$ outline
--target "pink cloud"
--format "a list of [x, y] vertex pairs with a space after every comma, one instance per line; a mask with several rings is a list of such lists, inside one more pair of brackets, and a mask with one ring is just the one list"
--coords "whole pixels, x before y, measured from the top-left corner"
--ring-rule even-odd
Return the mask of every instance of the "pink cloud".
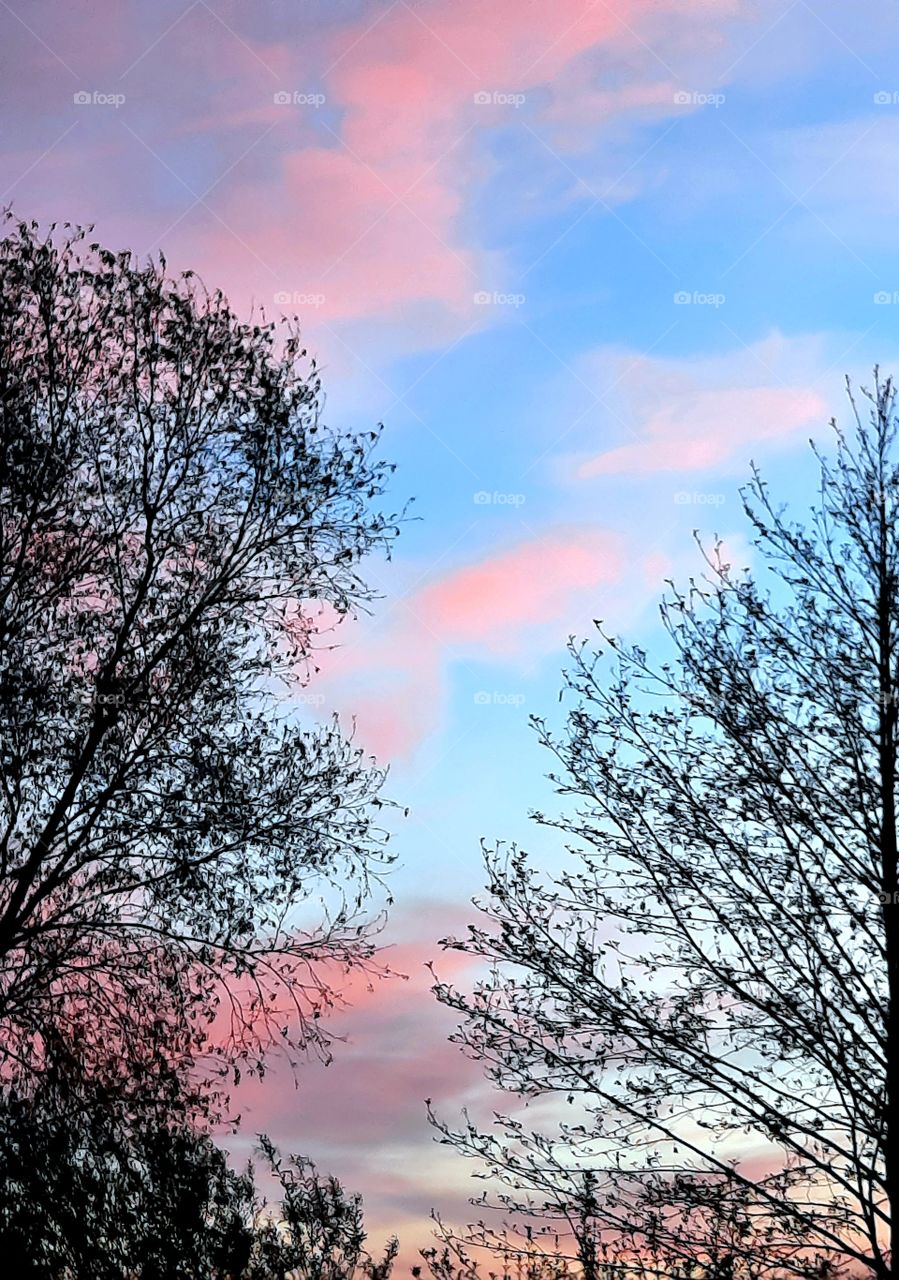
[[541, 648], [547, 635], [556, 633], [560, 621], [570, 628], [577, 599], [619, 581], [626, 560], [621, 540], [604, 529], [563, 527], [501, 552], [474, 565], [462, 567], [421, 591], [414, 606], [428, 621], [429, 628], [451, 645], [476, 647], [498, 657], [519, 654], [535, 639]]
[[646, 591], [646, 577], [629, 575], [626, 540], [596, 525], [560, 526], [436, 577], [386, 607], [374, 623], [349, 624], [342, 647], [322, 656], [320, 681], [315, 685], [351, 708], [362, 744], [383, 759], [395, 759], [412, 751], [439, 723], [447, 695], [447, 671], [455, 663], [493, 661], [525, 671], [544, 655], [562, 650], [570, 631], [587, 624], [598, 611], [606, 615], [630, 590]]
[[583, 478], [606, 474], [701, 470], [726, 462], [735, 455], [741, 455], [741, 446], [788, 437], [821, 421], [826, 417], [827, 405], [821, 396], [806, 388], [754, 387], [686, 391], [680, 399], [651, 415], [640, 427], [641, 441], [612, 450], [586, 462], [579, 469]]
[[[365, 5], [351, 23], [324, 13], [315, 22], [299, 12], [273, 16], [258, 6], [189, 6], [172, 22], [100, 6], [105, 39], [36, 3], [32, 19], [36, 35], [13, 29], [13, 61], [39, 73], [23, 76], [22, 152], [11, 157], [15, 198], [28, 216], [57, 217], [59, 189], [67, 190], [66, 216], [95, 222], [103, 238], [132, 244], [140, 254], [162, 246], [175, 267], [196, 269], [212, 286], [221, 285], [242, 311], [250, 301], [301, 312], [307, 325], [361, 320], [395, 326], [408, 347], [437, 343], [498, 319], [496, 311], [473, 303], [479, 289], [511, 284], [502, 252], [486, 249], [463, 223], [469, 197], [503, 160], [490, 148], [491, 129], [526, 122], [547, 137], [546, 164], [564, 174], [550, 152], [583, 142], [607, 147], [615, 119], [641, 121], [678, 113], [664, 55], [674, 49], [682, 66], [717, 40], [743, 0], [729, 0], [711, 13], [699, 0], [619, 0], [613, 5], [558, 0], [551, 6], [504, 0], [427, 0], [417, 4]], [[64, 138], [47, 114], [47, 76], [58, 90], [61, 67], [47, 50], [58, 46], [73, 71], [72, 86], [124, 92], [122, 113], [81, 112]], [[628, 66], [626, 82], [607, 87], [599, 74], [609, 57]], [[325, 95], [324, 107], [274, 102], [277, 92]], [[491, 100], [496, 94], [526, 94], [523, 111]], [[628, 199], [635, 177], [607, 198]], [[474, 101], [479, 92], [492, 96], [487, 106]]]
[[[522, 120], [510, 106], [477, 104], [476, 94], [524, 93], [532, 123], [565, 126], [552, 145], [566, 146], [574, 135], [592, 140], [615, 117], [631, 113], [637, 119], [676, 113], [671, 78], [649, 54], [646, 39], [662, 44], [675, 38], [664, 25], [667, 16], [685, 17], [683, 4], [620, 0], [614, 7], [562, 0], [549, 7], [509, 0], [434, 0], [422, 5], [395, 4], [380, 16], [368, 10], [357, 23], [323, 34], [302, 32], [302, 44], [253, 38], [251, 17], [241, 33], [249, 48], [234, 82], [221, 87], [220, 113], [202, 112], [202, 127], [214, 132], [224, 120], [267, 123], [273, 129], [215, 193], [216, 218], [186, 232], [192, 261], [199, 261], [210, 280], [224, 268], [232, 296], [272, 304], [276, 294], [322, 297], [309, 320], [401, 319], [419, 340], [439, 341], [492, 318], [473, 296], [502, 269], [495, 254], [483, 252], [459, 226], [468, 191], [495, 162], [477, 149], [478, 136], [493, 126]], [[587, 93], [591, 111], [582, 112], [592, 55], [609, 47], [635, 62], [628, 85]], [[308, 92], [316, 75], [327, 99], [327, 111], [272, 105], [272, 88]], [[698, 32], [708, 29], [708, 10], [697, 4], [685, 7]], [[737, 6], [731, 3], [720, 15], [727, 19]]]
[[254, 1134], [265, 1132], [274, 1136], [283, 1151], [311, 1155], [323, 1172], [336, 1174], [348, 1190], [364, 1194], [367, 1227], [374, 1248], [393, 1231], [399, 1232], [404, 1257], [414, 1262], [416, 1249], [428, 1244], [427, 1215], [434, 1205], [464, 1217], [471, 1170], [455, 1154], [435, 1146], [426, 1162], [421, 1160], [422, 1144], [430, 1142], [424, 1099], [436, 1098], [447, 1115], [456, 1116], [462, 1106], [485, 1098], [488, 1091], [481, 1066], [468, 1060], [448, 1039], [458, 1019], [434, 1000], [428, 962], [434, 961], [442, 979], [471, 982], [472, 958], [453, 952], [442, 953], [435, 940], [453, 930], [463, 931], [469, 916], [464, 907], [433, 901], [410, 903], [403, 916], [394, 918], [391, 931], [399, 930], [401, 940], [384, 951], [383, 960], [406, 977], [368, 983], [357, 975], [342, 987], [349, 1006], [332, 1015], [330, 1022], [341, 1037], [330, 1065], [311, 1060], [296, 1079], [286, 1064], [274, 1060], [264, 1079], [245, 1078], [233, 1095], [234, 1109], [242, 1115], [241, 1137], [225, 1139], [240, 1164], [248, 1156]]
[[607, 381], [612, 389], [607, 399], [614, 409], [614, 427], [623, 427], [633, 439], [578, 461], [577, 472], [580, 479], [606, 475], [701, 471], [737, 463], [744, 468], [756, 447], [784, 447], [828, 421], [830, 399], [822, 388], [816, 345], [805, 340], [786, 340], [777, 336], [724, 356], [683, 361], [619, 354], [592, 362], [589, 373], [602, 396]]

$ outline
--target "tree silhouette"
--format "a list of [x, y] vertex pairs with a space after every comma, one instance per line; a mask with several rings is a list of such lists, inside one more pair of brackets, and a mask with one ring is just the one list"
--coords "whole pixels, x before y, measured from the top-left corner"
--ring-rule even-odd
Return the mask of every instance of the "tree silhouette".
[[387, 1280], [398, 1248], [392, 1239], [379, 1261], [366, 1252], [361, 1198], [346, 1194], [336, 1179], [320, 1177], [311, 1161], [296, 1156], [286, 1162], [265, 1137], [260, 1149], [280, 1195], [277, 1203], [267, 1204], [256, 1189], [252, 1166], [239, 1174], [229, 1167], [224, 1152], [207, 1137], [147, 1110], [137, 1121], [81, 1074], [76, 1063], [56, 1060], [27, 1094], [7, 1089], [0, 1097], [0, 1245], [5, 1273], [21, 1280], [257, 1280]]
[[717, 543], [701, 579], [671, 594], [661, 609], [671, 652], [654, 664], [641, 649], [603, 638], [598, 646], [572, 643], [567, 690], [576, 699], [562, 734], [536, 721], [540, 737], [562, 766], [551, 775], [569, 813], [537, 820], [564, 833], [570, 852], [561, 875], [543, 877], [517, 847], [488, 852], [489, 896], [469, 937], [446, 942], [490, 963], [472, 995], [439, 984], [438, 997], [463, 1015], [458, 1040], [500, 1087], [527, 1098], [530, 1110], [498, 1117], [496, 1129], [442, 1127], [444, 1139], [485, 1164], [504, 1185], [499, 1200], [512, 1222], [543, 1215], [547, 1231], [587, 1221], [601, 1255], [617, 1267], [694, 1274], [829, 1273], [844, 1266], [890, 1276], [899, 1226], [899, 951], [896, 819], [897, 703], [899, 688], [899, 465], [894, 388], [876, 373], [871, 390], [848, 435], [837, 429], [833, 457], [818, 456], [821, 488], [806, 529], [774, 505], [757, 470], [743, 497], [769, 584], [731, 567]]
[[55, 1062], [28, 1094], [6, 1089], [0, 1100], [0, 1247], [8, 1274], [27, 1280], [119, 1280], [132, 1276], [147, 1279], [238, 1276], [248, 1263], [252, 1253], [255, 1193], [251, 1177], [229, 1171], [224, 1153], [207, 1138], [145, 1115], [135, 1124], [108, 1095], [72, 1073], [60, 1076]]
[[[462, 1238], [436, 1216], [438, 1245], [420, 1252], [432, 1280], [608, 1280], [615, 1280], [623, 1274], [636, 1274], [648, 1280], [652, 1277], [664, 1277], [668, 1280], [749, 1280], [763, 1273], [748, 1256], [739, 1259], [727, 1247], [709, 1249], [703, 1258], [678, 1256], [677, 1251], [645, 1249], [627, 1260], [626, 1266], [622, 1267], [620, 1252], [606, 1247], [596, 1240], [577, 1239], [576, 1231], [567, 1241], [562, 1235], [526, 1226], [516, 1234], [509, 1231], [501, 1234], [484, 1227]], [[413, 1267], [413, 1277], [421, 1276], [422, 1267]], [[786, 1276], [789, 1272], [774, 1272]]]
[[347, 1194], [336, 1177], [320, 1177], [313, 1162], [295, 1154], [285, 1161], [268, 1138], [263, 1136], [259, 1147], [281, 1190], [277, 1213], [257, 1234], [255, 1252], [263, 1262], [267, 1253], [272, 1250], [274, 1261], [265, 1262], [278, 1277], [286, 1270], [306, 1280], [350, 1280], [356, 1275], [367, 1280], [388, 1280], [398, 1251], [397, 1238], [389, 1239], [381, 1258], [376, 1260], [366, 1250], [362, 1198], [357, 1194]]
[[372, 598], [358, 571], [362, 556], [390, 545], [396, 526], [376, 508], [389, 468], [372, 458], [377, 435], [345, 436], [321, 424], [319, 381], [294, 328], [237, 321], [219, 292], [208, 294], [191, 275], [170, 279], [164, 260], [144, 264], [91, 243], [79, 228], [42, 237], [36, 224], [10, 223], [0, 249], [0, 1014], [4, 1078], [41, 1069], [50, 1038], [77, 1045], [82, 1064], [110, 1087], [147, 1094], [150, 1076], [173, 1106], [213, 1108], [224, 1068], [258, 1067], [267, 1048], [328, 1043], [318, 1016], [334, 998], [334, 979], [371, 955], [370, 882], [389, 858], [375, 816], [382, 776], [333, 725], [305, 729], [284, 693], [297, 692], [314, 667], [317, 613], [345, 614]]

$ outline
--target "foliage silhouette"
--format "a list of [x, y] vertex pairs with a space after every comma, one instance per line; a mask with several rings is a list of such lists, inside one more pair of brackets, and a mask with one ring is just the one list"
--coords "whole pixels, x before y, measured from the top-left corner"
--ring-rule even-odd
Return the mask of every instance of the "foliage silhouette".
[[7, 1089], [0, 1097], [0, 1250], [5, 1274], [27, 1280], [284, 1280], [288, 1275], [303, 1280], [388, 1280], [397, 1247], [391, 1240], [380, 1261], [366, 1253], [361, 1199], [346, 1194], [334, 1178], [322, 1178], [309, 1161], [296, 1156], [285, 1162], [266, 1138], [261, 1139], [261, 1151], [280, 1191], [278, 1204], [266, 1205], [255, 1188], [252, 1167], [240, 1174], [229, 1168], [224, 1153], [208, 1138], [186, 1127], [168, 1125], [150, 1109], [136, 1122], [69, 1066], [63, 1073], [57, 1061], [28, 1095]]

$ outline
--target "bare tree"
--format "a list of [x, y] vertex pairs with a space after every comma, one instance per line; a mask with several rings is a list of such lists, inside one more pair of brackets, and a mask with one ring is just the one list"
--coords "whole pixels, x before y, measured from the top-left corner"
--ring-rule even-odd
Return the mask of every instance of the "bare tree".
[[546, 876], [517, 848], [488, 853], [489, 892], [480, 924], [449, 944], [490, 965], [472, 995], [439, 984], [437, 996], [463, 1016], [458, 1040], [500, 1087], [528, 1099], [530, 1110], [498, 1117], [496, 1129], [442, 1127], [444, 1140], [482, 1161], [502, 1185], [499, 1201], [514, 1224], [533, 1214], [591, 1240], [615, 1269], [818, 1274], [843, 1266], [891, 1275], [899, 1228], [899, 898], [896, 827], [897, 709], [899, 677], [899, 466], [894, 388], [876, 376], [850, 434], [836, 429], [834, 454], [818, 456], [821, 488], [807, 528], [774, 505], [757, 470], [743, 497], [768, 582], [728, 565], [717, 543], [701, 579], [670, 595], [662, 609], [670, 651], [654, 664], [641, 649], [612, 640], [573, 644], [566, 689], [576, 702], [560, 735], [538, 719], [538, 734], [562, 767], [552, 776], [568, 814], [536, 819], [563, 832], [570, 852], [561, 875]]
[[316, 612], [347, 613], [372, 599], [357, 567], [364, 554], [389, 547], [396, 525], [376, 509], [389, 467], [373, 458], [377, 435], [345, 436], [322, 425], [318, 376], [301, 347], [296, 327], [239, 322], [219, 292], [208, 294], [188, 272], [175, 281], [162, 260], [143, 264], [90, 243], [79, 228], [42, 236], [36, 224], [10, 223], [0, 249], [0, 1019], [5, 1072], [39, 1068], [50, 1037], [72, 1043], [106, 1082], [144, 1091], [149, 1073], [193, 1104], [209, 1105], [223, 1068], [260, 1065], [267, 1047], [328, 1043], [320, 1021], [342, 969], [366, 963], [372, 952], [370, 888], [389, 857], [375, 816], [382, 775], [334, 725], [305, 728], [285, 693], [297, 693], [315, 665]]

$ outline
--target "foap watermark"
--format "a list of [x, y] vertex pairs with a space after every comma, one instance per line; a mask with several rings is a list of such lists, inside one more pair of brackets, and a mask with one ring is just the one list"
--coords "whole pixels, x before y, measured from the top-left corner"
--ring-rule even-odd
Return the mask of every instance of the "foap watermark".
[[489, 305], [519, 307], [525, 304], [526, 296], [521, 293], [510, 293], [499, 291], [482, 291], [476, 292], [473, 296], [473, 300], [476, 305]]
[[676, 491], [672, 500], [677, 505], [721, 506], [726, 500], [726, 495], [722, 493], [687, 491]]
[[688, 91], [682, 90], [674, 93], [673, 100], [676, 105], [693, 106], [712, 106], [718, 108], [723, 105], [726, 100], [726, 95], [718, 92], [710, 92]]
[[105, 106], [111, 106], [117, 109], [125, 103], [126, 99], [124, 94], [118, 93], [108, 93], [97, 91], [82, 91], [73, 93], [73, 101], [75, 105], [82, 106], [92, 105]]
[[686, 305], [709, 306], [716, 308], [726, 304], [726, 295], [722, 293], [703, 292], [696, 290], [688, 291], [682, 290], [673, 294], [673, 301], [675, 305]]
[[280, 290], [273, 295], [274, 304], [281, 306], [295, 306], [311, 308], [319, 308], [325, 304], [326, 298], [324, 294], [315, 292]]
[[474, 696], [474, 703], [479, 706], [508, 706], [519, 707], [525, 704], [525, 694], [496, 691], [481, 691], [477, 692]]
[[480, 106], [490, 105], [511, 106], [517, 109], [526, 103], [526, 95], [520, 92], [492, 91], [483, 90], [474, 93], [473, 98], [474, 104]]
[[126, 691], [119, 689], [102, 689], [90, 688], [81, 690], [77, 696], [79, 702], [93, 710], [111, 714], [117, 711], [134, 711], [139, 710], [146, 714], [154, 698], [147, 690], [133, 689]]
[[899, 90], [890, 91], [882, 90], [874, 93], [873, 98], [874, 105], [899, 105]]
[[326, 103], [326, 96], [319, 92], [308, 92], [296, 90], [292, 91], [282, 91], [273, 92], [273, 101], [275, 105], [284, 106], [311, 106], [317, 109]]
[[325, 701], [325, 695], [321, 693], [302, 693], [295, 696], [295, 700], [298, 704], [313, 707], [320, 707], [324, 705]]
[[874, 293], [873, 298], [874, 305], [894, 305], [899, 303], [899, 290], [895, 290], [889, 291], [885, 290], [881, 290]]
[[504, 506], [517, 508], [525, 503], [527, 497], [521, 493], [479, 490], [473, 496], [474, 505], [485, 506]]

